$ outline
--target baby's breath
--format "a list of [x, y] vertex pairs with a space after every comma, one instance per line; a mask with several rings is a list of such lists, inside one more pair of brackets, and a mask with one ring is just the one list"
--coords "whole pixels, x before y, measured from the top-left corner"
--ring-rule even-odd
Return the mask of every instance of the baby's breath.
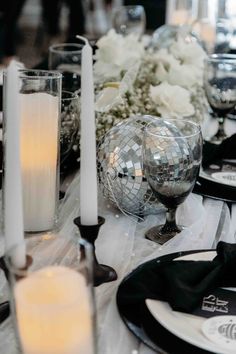
[[[150, 85], [157, 86], [160, 82], [155, 74], [157, 64], [152, 59], [151, 53], [147, 53], [147, 55], [142, 59], [139, 71], [136, 79], [131, 90], [127, 91], [124, 95], [121, 103], [112, 108], [107, 112], [96, 112], [97, 130], [97, 135], [98, 139], [106, 133], [112, 126], [129, 117], [138, 114], [142, 115], [147, 114], [149, 115], [160, 116], [156, 105], [150, 97]], [[207, 105], [203, 89], [200, 85], [196, 85], [191, 90], [191, 102], [195, 109], [195, 115], [190, 118], [199, 123], [203, 120]], [[96, 87], [96, 93], [100, 92], [104, 86], [99, 83]], [[124, 74], [123, 71], [118, 79], [117, 77], [116, 80], [121, 80]]]

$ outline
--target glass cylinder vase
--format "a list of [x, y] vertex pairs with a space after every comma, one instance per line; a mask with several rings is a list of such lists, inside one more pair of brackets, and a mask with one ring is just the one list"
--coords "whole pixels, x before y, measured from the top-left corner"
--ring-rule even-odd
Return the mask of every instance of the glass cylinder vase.
[[[18, 88], [19, 116], [19, 133], [20, 137], [19, 142], [22, 184], [24, 226], [25, 232], [41, 232], [51, 230], [54, 228], [57, 217], [57, 212], [59, 193], [59, 154], [60, 124], [61, 88], [61, 73], [37, 70], [20, 70], [18, 77]], [[4, 141], [7, 136], [8, 122], [7, 115], [4, 114]], [[5, 88], [7, 86], [7, 78], [5, 78], [6, 82]]]
[[9, 279], [11, 295], [11, 313], [13, 317], [14, 328], [16, 333], [17, 345], [23, 354], [95, 354], [95, 343], [94, 330], [95, 326], [92, 266], [92, 253], [91, 246], [84, 241], [69, 240], [55, 235], [37, 236], [26, 239], [27, 264], [23, 270], [15, 267], [14, 258], [17, 252], [18, 245], [10, 250], [4, 258], [9, 272]]

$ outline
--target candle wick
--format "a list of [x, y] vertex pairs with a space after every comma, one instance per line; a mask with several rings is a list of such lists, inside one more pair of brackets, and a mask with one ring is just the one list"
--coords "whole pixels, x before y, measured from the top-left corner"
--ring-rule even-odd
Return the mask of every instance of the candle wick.
[[77, 38], [85, 42], [85, 45], [89, 45], [88, 39], [82, 36], [78, 35], [76, 35], [76, 39]]

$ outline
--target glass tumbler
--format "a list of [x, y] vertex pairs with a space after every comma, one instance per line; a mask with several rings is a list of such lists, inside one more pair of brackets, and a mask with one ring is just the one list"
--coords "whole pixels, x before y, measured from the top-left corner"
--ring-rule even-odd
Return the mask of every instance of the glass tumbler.
[[62, 89], [64, 90], [73, 92], [81, 88], [81, 53], [83, 45], [76, 43], [62, 43], [60, 44], [56, 44], [49, 47], [49, 70], [56, 70], [62, 73], [63, 78], [62, 81]]
[[54, 235], [36, 236], [26, 239], [26, 248], [27, 260], [25, 269], [15, 267], [15, 259], [18, 249], [22, 245], [17, 245], [8, 252], [5, 258], [9, 273], [11, 296], [11, 308], [17, 339], [17, 343], [24, 354], [95, 354], [94, 329], [94, 303], [92, 277], [92, 255], [90, 245], [83, 241], [73, 241]]

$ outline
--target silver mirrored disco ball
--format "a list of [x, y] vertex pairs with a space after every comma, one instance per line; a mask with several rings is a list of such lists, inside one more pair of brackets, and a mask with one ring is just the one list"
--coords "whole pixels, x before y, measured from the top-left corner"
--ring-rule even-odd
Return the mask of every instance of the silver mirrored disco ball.
[[160, 119], [156, 117], [146, 115], [144, 116], [134, 116], [123, 121], [117, 125], [111, 128], [109, 132], [104, 136], [99, 145], [98, 150], [98, 173], [100, 184], [103, 194], [119, 208], [127, 213], [140, 216], [150, 214], [154, 214], [160, 212], [164, 207], [158, 203], [144, 175], [142, 167], [142, 148], [143, 128], [154, 119]]

